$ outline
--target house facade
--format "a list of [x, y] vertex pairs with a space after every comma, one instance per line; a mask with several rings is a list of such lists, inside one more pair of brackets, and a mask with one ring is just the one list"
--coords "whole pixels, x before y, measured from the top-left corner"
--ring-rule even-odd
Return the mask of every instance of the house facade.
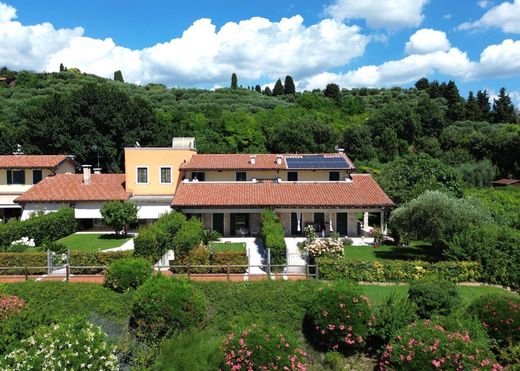
[[73, 157], [66, 155], [35, 155], [13, 154], [11, 155], [0, 155], [0, 221], [6, 221], [12, 218], [20, 218], [22, 215], [22, 207], [14, 201], [18, 197], [29, 190], [35, 185], [47, 178], [58, 174], [75, 173], [76, 167], [80, 165], [75, 161]]

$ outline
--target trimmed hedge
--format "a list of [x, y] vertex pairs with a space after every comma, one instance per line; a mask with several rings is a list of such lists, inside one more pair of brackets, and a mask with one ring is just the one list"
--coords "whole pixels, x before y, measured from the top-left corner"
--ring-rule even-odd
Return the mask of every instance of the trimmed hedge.
[[[188, 255], [184, 260], [184, 264], [197, 265], [248, 265], [247, 254], [244, 252], [228, 250], [220, 251], [212, 251], [205, 247], [198, 247], [191, 250]], [[218, 268], [218, 267], [206, 268], [190, 268], [190, 273], [227, 273], [227, 267]], [[230, 267], [230, 273], [245, 273], [247, 269], [246, 267]], [[178, 271], [185, 272], [185, 268]]]
[[56, 212], [32, 217], [24, 221], [14, 221], [4, 224], [0, 224], [0, 246], [10, 246], [12, 242], [20, 239], [23, 237], [27, 237], [34, 239], [36, 246], [40, 246], [45, 242], [52, 242], [69, 235], [77, 231], [78, 225], [74, 215], [74, 210], [71, 208], [63, 208]]
[[[108, 266], [114, 261], [127, 258], [132, 255], [132, 251], [104, 252], [89, 252], [71, 251], [71, 257], [70, 266]], [[26, 252], [24, 253], [0, 253], [0, 267], [46, 267], [47, 265], [47, 253], [43, 252]], [[92, 274], [99, 273], [103, 270], [99, 268], [86, 268], [82, 269], [71, 269], [71, 273], [78, 274]], [[0, 275], [17, 274], [24, 274], [24, 270], [14, 270], [0, 270]], [[29, 269], [28, 274], [43, 274], [47, 273], [47, 268]]]
[[317, 258], [320, 278], [326, 280], [347, 279], [357, 281], [379, 282], [388, 281], [408, 281], [421, 279], [427, 277], [439, 277], [453, 282], [478, 281], [482, 276], [482, 266], [477, 262], [466, 262], [448, 261], [435, 263], [431, 263], [422, 261], [408, 261], [390, 260], [382, 262], [376, 261], [368, 261], [326, 258]]
[[286, 246], [284, 238], [285, 234], [284, 229], [279, 219], [272, 209], [264, 209], [261, 214], [261, 237], [265, 248], [271, 250], [271, 264], [285, 264], [286, 260]]

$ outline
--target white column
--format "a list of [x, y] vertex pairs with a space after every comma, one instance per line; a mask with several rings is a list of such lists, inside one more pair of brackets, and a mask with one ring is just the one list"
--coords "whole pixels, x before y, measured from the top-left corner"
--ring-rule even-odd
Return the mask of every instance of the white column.
[[366, 230], [368, 228], [369, 220], [369, 214], [368, 212], [364, 212], [363, 221], [363, 228]]
[[386, 235], [387, 233], [385, 213], [385, 211], [383, 208], [381, 211], [381, 231], [383, 235]]

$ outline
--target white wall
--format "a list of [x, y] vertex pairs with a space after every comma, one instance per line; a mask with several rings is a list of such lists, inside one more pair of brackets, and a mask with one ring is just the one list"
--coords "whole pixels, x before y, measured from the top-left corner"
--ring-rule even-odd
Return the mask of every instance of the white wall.
[[68, 207], [70, 204], [60, 203], [27, 203], [24, 208], [22, 213], [21, 220], [27, 220], [33, 213], [42, 212], [46, 213], [55, 212], [61, 208]]

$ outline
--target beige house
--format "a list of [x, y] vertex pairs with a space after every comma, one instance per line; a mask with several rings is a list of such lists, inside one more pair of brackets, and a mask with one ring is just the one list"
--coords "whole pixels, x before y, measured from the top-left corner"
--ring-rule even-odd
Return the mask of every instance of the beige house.
[[21, 217], [22, 213], [22, 209], [20, 205], [14, 202], [16, 198], [30, 189], [44, 179], [57, 174], [74, 173], [76, 169], [79, 165], [72, 156], [64, 155], [34, 155], [15, 154], [11, 155], [0, 155], [0, 220], [7, 221], [8, 219]]

